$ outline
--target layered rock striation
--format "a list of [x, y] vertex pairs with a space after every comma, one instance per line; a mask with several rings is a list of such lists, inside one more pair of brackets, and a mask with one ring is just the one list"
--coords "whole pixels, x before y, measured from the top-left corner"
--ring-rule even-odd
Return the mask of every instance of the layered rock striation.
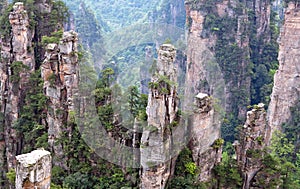
[[[190, 95], [186, 100], [188, 104], [192, 104], [191, 99], [200, 92], [206, 93], [220, 100], [222, 106], [226, 113], [234, 115], [238, 119], [244, 122], [246, 115], [246, 106], [250, 104], [251, 98], [251, 83], [253, 79], [251, 76], [252, 68], [252, 63], [259, 64], [256, 57], [260, 57], [263, 50], [263, 45], [257, 41], [262, 41], [267, 44], [270, 40], [270, 24], [271, 4], [268, 0], [246, 1], [226, 0], [213, 2], [200, 0], [198, 1], [186, 1], [186, 6], [188, 33], [187, 66], [186, 83], [185, 95]], [[254, 44], [256, 44], [255, 49], [252, 49]]]
[[214, 110], [213, 106], [212, 97], [210, 97], [206, 94], [200, 92], [195, 98], [195, 106], [193, 114], [189, 122], [190, 130], [190, 139], [189, 147], [191, 148], [193, 159], [196, 164], [200, 169], [198, 177], [200, 181], [210, 181], [212, 174], [212, 170], [215, 165], [221, 161], [222, 151], [221, 145], [213, 147], [216, 140], [220, 139], [221, 135], [220, 130], [220, 123], [218, 113]]
[[268, 111], [268, 120], [272, 130], [280, 130], [283, 123], [287, 122], [291, 117], [291, 113], [290, 108], [294, 106], [299, 102], [300, 92], [300, 67], [298, 63], [300, 60], [300, 54], [299, 50], [300, 46], [300, 19], [299, 8], [295, 4], [291, 2], [288, 6], [285, 11], [284, 23], [281, 30], [280, 34], [279, 43], [279, 54], [278, 58], [279, 62], [279, 67], [275, 74], [274, 79], [273, 92], [272, 90], [271, 100]]
[[78, 39], [76, 33], [72, 31], [64, 32], [62, 37], [59, 43], [51, 43], [47, 45], [46, 50], [45, 59], [41, 67], [42, 78], [44, 81], [44, 92], [47, 97], [49, 97], [46, 123], [48, 127], [48, 142], [55, 155], [54, 157], [60, 159], [54, 163], [58, 164], [62, 167], [67, 168], [63, 161], [64, 153], [61, 144], [56, 140], [61, 136], [63, 131], [68, 131], [67, 124], [75, 114], [73, 98], [78, 92], [78, 80], [79, 72], [77, 44]]

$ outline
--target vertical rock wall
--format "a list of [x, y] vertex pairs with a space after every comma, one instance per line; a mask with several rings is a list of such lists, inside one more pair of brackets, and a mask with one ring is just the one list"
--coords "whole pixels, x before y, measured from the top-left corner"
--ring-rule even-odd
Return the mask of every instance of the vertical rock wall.
[[280, 33], [279, 44], [279, 54], [278, 58], [279, 62], [279, 68], [276, 72], [274, 78], [274, 84], [272, 93], [271, 100], [268, 111], [268, 120], [272, 130], [281, 129], [282, 124], [288, 121], [291, 117], [291, 113], [290, 108], [294, 106], [299, 100], [300, 94], [300, 64], [299, 66], [300, 58], [300, 18], [299, 7], [295, 7], [295, 3], [289, 3], [289, 4], [285, 11], [284, 25], [283, 25]]
[[[203, 92], [220, 99], [226, 112], [235, 114], [237, 118], [243, 120], [246, 116], [246, 106], [250, 104], [251, 66], [250, 58], [253, 53], [261, 53], [261, 47], [257, 47], [251, 54], [250, 47], [250, 41], [255, 39], [250, 39], [250, 32], [255, 33], [258, 41], [268, 42], [270, 38], [270, 21], [271, 3], [267, 0], [243, 1], [231, 0], [217, 1], [215, 4], [210, 1], [190, 1], [186, 0], [186, 8], [187, 18], [186, 23], [189, 29], [188, 34], [187, 67], [186, 84], [187, 88], [184, 94], [189, 95], [190, 103], [194, 96], [200, 92]], [[249, 25], [250, 21], [253, 25]]]
[[[203, 166], [204, 172], [200, 174], [199, 179], [204, 178], [202, 181], [207, 180], [214, 162], [218, 162], [221, 151], [211, 156], [211, 146], [220, 136], [221, 127], [217, 120], [221, 119], [214, 109], [217, 106], [221, 107], [228, 115], [233, 114], [235, 119], [244, 120], [246, 116], [246, 107], [250, 104], [251, 68], [250, 56], [256, 56], [251, 53], [250, 47], [251, 39], [250, 32], [255, 33], [255, 40], [267, 42], [270, 40], [270, 23], [271, 3], [267, 0], [244, 1], [228, 0], [214, 2], [201, 0], [195, 1], [186, 0], [186, 6], [188, 33], [187, 66], [185, 95], [184, 102], [184, 111], [188, 112], [193, 111], [192, 121], [190, 125], [192, 137], [191, 146], [193, 157], [198, 166]], [[205, 104], [206, 110], [201, 110], [196, 112], [191, 108], [192, 100], [199, 92], [206, 93], [212, 97], [212, 102], [208, 103], [209, 98], [202, 94], [198, 94], [204, 98], [196, 98], [196, 102], [201, 102]], [[207, 159], [211, 159], [212, 166], [208, 166]], [[257, 53], [261, 53], [261, 47], [257, 47], [258, 51]], [[249, 25], [250, 21], [253, 25]]]
[[[237, 111], [239, 117], [244, 118], [247, 110], [244, 105], [238, 106], [235, 110], [234, 103], [234, 90], [245, 91], [245, 95], [249, 100], [250, 92], [250, 77], [247, 73], [249, 62], [249, 37], [247, 34], [247, 23], [248, 21], [247, 14], [240, 4], [235, 1], [222, 1], [212, 5], [210, 2], [202, 1], [195, 2], [186, 0], [187, 24], [189, 27], [188, 40], [187, 65], [186, 86], [190, 86], [186, 89], [185, 94], [189, 95], [188, 99], [192, 100], [194, 96], [200, 92], [206, 93], [214, 97], [221, 99], [226, 112], [232, 112]], [[229, 46], [233, 45], [234, 41], [239, 48], [242, 49], [239, 55], [238, 70], [231, 75], [227, 71], [226, 65], [222, 66], [216, 59], [216, 53], [217, 45]], [[226, 20], [230, 20], [235, 24], [232, 26], [227, 26], [231, 28], [213, 28], [208, 24], [211, 14], [223, 19], [222, 23]], [[220, 42], [224, 39], [219, 39], [218, 31], [220, 30], [227, 33], [223, 35], [228, 43], [227, 45]], [[236, 12], [237, 8], [241, 8], [241, 12]], [[242, 102], [247, 104], [248, 102]]]
[[19, 110], [22, 105], [25, 95], [27, 87], [28, 78], [35, 68], [35, 64], [34, 55], [32, 51], [32, 41], [34, 33], [29, 27], [29, 19], [23, 3], [15, 3], [12, 11], [9, 16], [9, 21], [11, 28], [10, 38], [3, 37], [0, 42], [1, 42], [0, 78], [0, 108], [3, 118], [0, 125], [0, 163], [7, 162], [7, 165], [2, 164], [0, 167], [1, 172], [4, 172], [6, 165], [9, 170], [15, 166], [15, 155], [21, 152], [22, 143], [13, 126], [19, 117]]
[[73, 97], [77, 94], [78, 90], [78, 73], [79, 69], [78, 66], [77, 43], [78, 39], [77, 37], [77, 33], [71, 31], [69, 32], [64, 32], [62, 38], [58, 44], [48, 44], [46, 48], [46, 58], [43, 63], [41, 67], [42, 77], [44, 81], [44, 88], [45, 94], [49, 99], [47, 115], [46, 121], [49, 129], [48, 132], [48, 141], [54, 153], [54, 158], [58, 158], [59, 161], [54, 162], [62, 167], [66, 167], [63, 157], [64, 157], [62, 145], [56, 141], [61, 135], [63, 130], [67, 130], [67, 123], [71, 115], [74, 110], [74, 106]]
[[147, 189], [149, 188], [156, 189], [160, 189], [164, 188], [172, 172], [172, 159], [171, 155], [172, 145], [172, 124], [175, 124], [177, 116], [178, 106], [178, 100], [176, 88], [177, 78], [177, 72], [174, 63], [176, 55], [176, 50], [172, 45], [164, 44], [159, 48], [158, 53], [157, 68], [155, 74], [152, 76], [149, 91], [147, 111], [148, 119], [148, 127], [144, 129], [141, 141], [141, 164], [142, 168], [141, 183], [141, 188]]
[[30, 153], [26, 154], [19, 155], [16, 157], [17, 161], [16, 174], [16, 189], [31, 189], [35, 188], [42, 189], [50, 189], [51, 177], [51, 167], [52, 165], [50, 152], [43, 150], [35, 150]]

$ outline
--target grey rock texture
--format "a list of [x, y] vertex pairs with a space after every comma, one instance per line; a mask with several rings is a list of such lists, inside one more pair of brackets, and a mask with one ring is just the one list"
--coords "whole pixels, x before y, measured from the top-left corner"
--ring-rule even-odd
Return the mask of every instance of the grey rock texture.
[[30, 153], [16, 156], [17, 161], [16, 174], [16, 189], [34, 189], [32, 188], [41, 189], [50, 189], [51, 177], [51, 165], [52, 167], [51, 160], [51, 156], [50, 152], [43, 150], [35, 150]]
[[236, 155], [239, 168], [242, 172], [244, 178], [243, 189], [247, 189], [251, 188], [251, 183], [255, 177], [262, 167], [263, 149], [269, 144], [271, 136], [271, 128], [267, 123], [266, 116], [266, 112], [264, 108], [264, 104], [262, 103], [256, 106], [252, 110], [247, 112], [247, 118], [246, 122], [240, 132], [240, 141], [235, 143]]
[[273, 131], [278, 129], [280, 130], [283, 123], [287, 122], [291, 117], [291, 113], [290, 108], [294, 106], [299, 100], [300, 94], [300, 67], [299, 63], [300, 59], [300, 19], [299, 8], [296, 8], [294, 3], [290, 3], [285, 11], [284, 22], [280, 33], [279, 44], [279, 53], [278, 57], [279, 63], [279, 67], [275, 74], [274, 79], [274, 84], [272, 93], [271, 100], [268, 111], [268, 120], [271, 127]]
[[141, 164], [142, 168], [141, 183], [141, 188], [148, 189], [148, 188], [157, 189], [165, 188], [165, 186], [173, 170], [172, 163], [173, 159], [172, 154], [172, 123], [175, 124], [178, 108], [178, 100], [176, 88], [177, 78], [177, 72], [174, 63], [176, 55], [176, 49], [171, 45], [167, 44], [163, 44], [158, 51], [157, 69], [151, 80], [152, 85], [150, 86], [148, 99], [148, 103], [146, 111], [148, 116], [148, 127], [144, 128], [141, 141]]
[[198, 176], [200, 181], [209, 181], [212, 175], [211, 173], [212, 169], [216, 164], [220, 162], [222, 154], [222, 149], [218, 148], [214, 149], [212, 146], [215, 140], [219, 139], [221, 134], [220, 131], [220, 124], [218, 113], [214, 110], [213, 106], [212, 97], [210, 97], [206, 94], [200, 92], [195, 98], [195, 103], [194, 101], [195, 106], [193, 114], [189, 123], [191, 129], [190, 133], [191, 133], [189, 146], [192, 151], [193, 159], [196, 164], [201, 170]]
[[54, 151], [54, 157], [60, 158], [60, 161], [54, 161], [61, 166], [66, 168], [63, 158], [64, 155], [61, 144], [56, 142], [57, 138], [62, 134], [62, 130], [66, 129], [67, 121], [71, 119], [70, 116], [71, 112], [74, 112], [74, 104], [73, 100], [74, 96], [78, 93], [78, 82], [79, 70], [77, 50], [77, 33], [72, 31], [68, 32], [64, 32], [62, 38], [58, 44], [47, 44], [46, 50], [45, 59], [41, 67], [41, 71], [44, 82], [44, 88], [45, 94], [49, 99], [47, 116], [46, 121], [49, 128], [48, 133], [48, 141], [51, 147]]
[[[0, 138], [0, 172], [4, 171], [7, 165], [7, 169], [12, 169], [15, 165], [15, 155], [21, 152], [21, 142], [20, 138], [12, 127], [19, 117], [19, 109], [25, 96], [29, 76], [34, 70], [35, 64], [34, 55], [32, 51], [32, 43], [31, 43], [34, 33], [29, 27], [29, 19], [23, 3], [15, 3], [12, 11], [9, 15], [9, 21], [11, 28], [10, 39], [2, 37], [0, 41], [1, 49], [0, 72], [0, 111], [3, 117], [0, 124], [1, 131]], [[18, 65], [22, 68], [18, 71], [12, 67]], [[3, 163], [7, 162], [6, 166]]]

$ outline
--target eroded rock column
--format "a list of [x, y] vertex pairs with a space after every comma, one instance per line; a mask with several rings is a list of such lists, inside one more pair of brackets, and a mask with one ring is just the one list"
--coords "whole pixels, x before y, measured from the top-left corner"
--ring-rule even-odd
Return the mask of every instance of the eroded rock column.
[[[12, 12], [9, 15], [9, 22], [11, 26], [11, 30], [5, 35], [2, 35], [0, 40], [1, 46], [0, 75], [0, 115], [0, 132], [0, 164], [6, 159], [8, 169], [12, 169], [15, 165], [15, 155], [21, 152], [22, 144], [21, 140], [13, 126], [19, 117], [20, 109], [26, 95], [27, 85], [30, 75], [35, 69], [35, 63], [34, 54], [32, 48], [32, 40], [35, 32], [31, 30], [27, 12], [24, 8], [24, 4], [20, 2], [14, 4]], [[0, 167], [0, 172], [5, 169], [3, 164]]]
[[240, 132], [240, 140], [238, 143], [236, 140], [235, 144], [237, 160], [239, 168], [242, 172], [244, 178], [243, 189], [248, 189], [251, 187], [251, 183], [255, 177], [262, 167], [263, 150], [267, 145], [270, 141], [271, 129], [266, 120], [266, 112], [264, 108], [264, 104], [260, 103], [259, 105], [255, 106], [253, 110], [247, 112], [247, 118], [246, 122]]
[[42, 77], [44, 81], [44, 87], [45, 95], [49, 98], [47, 116], [46, 120], [49, 128], [48, 133], [48, 141], [54, 153], [54, 157], [59, 159], [59, 161], [55, 161], [55, 163], [62, 167], [66, 168], [65, 162], [63, 158], [64, 154], [61, 144], [56, 141], [61, 135], [63, 130], [67, 130], [67, 123], [71, 118], [72, 111], [74, 114], [74, 106], [73, 97], [77, 94], [78, 90], [78, 72], [79, 70], [77, 50], [77, 33], [71, 31], [69, 32], [64, 32], [59, 44], [48, 44], [46, 48], [46, 58], [43, 63], [41, 67]]
[[176, 50], [171, 44], [163, 44], [158, 51], [157, 68], [154, 75], [153, 75], [149, 84], [149, 93], [147, 109], [148, 120], [148, 124], [147, 128], [144, 128], [141, 141], [141, 163], [142, 169], [141, 184], [141, 188], [148, 189], [160, 189], [164, 188], [172, 172], [172, 146], [172, 127], [176, 127], [177, 122], [178, 100], [176, 88], [177, 78], [177, 72], [174, 63], [176, 55]]
[[221, 145], [212, 147], [216, 140], [220, 140], [220, 123], [218, 113], [214, 110], [213, 105], [213, 99], [206, 94], [200, 92], [195, 98], [195, 105], [194, 112], [189, 123], [191, 129], [190, 134], [191, 132], [189, 147], [191, 148], [194, 161], [201, 171], [198, 177], [200, 181], [208, 181], [211, 177], [211, 173], [212, 169], [215, 165], [221, 161], [222, 151]]
[[33, 188], [42, 189], [50, 189], [51, 177], [51, 157], [50, 152], [43, 150], [35, 150], [30, 153], [17, 156], [16, 157], [17, 161], [16, 174], [16, 189], [35, 189]]

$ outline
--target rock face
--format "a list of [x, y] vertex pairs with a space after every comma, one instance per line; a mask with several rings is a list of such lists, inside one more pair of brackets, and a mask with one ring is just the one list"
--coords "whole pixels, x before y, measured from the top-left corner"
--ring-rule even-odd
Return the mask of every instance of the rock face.
[[141, 163], [142, 169], [141, 184], [141, 188], [147, 189], [148, 188], [159, 189], [164, 188], [172, 172], [173, 161], [172, 156], [172, 127], [176, 127], [178, 106], [178, 100], [176, 88], [177, 76], [176, 69], [174, 65], [176, 54], [176, 50], [171, 44], [163, 44], [158, 51], [157, 69], [155, 73], [152, 77], [149, 86], [149, 92], [147, 109], [146, 109], [148, 117], [148, 127], [144, 128], [141, 141]]
[[9, 38], [4, 37], [0, 40], [1, 48], [0, 73], [0, 111], [3, 118], [0, 124], [0, 165], [0, 172], [4, 171], [6, 166], [2, 163], [7, 162], [7, 168], [12, 169], [15, 164], [15, 155], [20, 153], [22, 144], [20, 138], [12, 127], [13, 125], [19, 117], [19, 109], [23, 102], [26, 91], [28, 79], [30, 75], [35, 69], [35, 64], [34, 55], [31, 50], [32, 44], [31, 42], [34, 34], [34, 32], [29, 29], [29, 21], [27, 13], [24, 7], [23, 3], [17, 3], [13, 6], [13, 10], [8, 17], [12, 28], [10, 33], [11, 37]]
[[[203, 8], [211, 5], [206, 5], [206, 1], [198, 1], [197, 3], [190, 1], [186, 1], [187, 23], [188, 27], [189, 25], [187, 60], [188, 63], [186, 79], [186, 86], [190, 86], [186, 89], [185, 94], [189, 95], [189, 99], [193, 99], [193, 97], [201, 91], [217, 98], [222, 98], [223, 105], [226, 112], [232, 112], [236, 111], [240, 118], [246, 114], [243, 104], [235, 110], [233, 106], [234, 100], [232, 94], [237, 85], [240, 90], [250, 91], [250, 77], [245, 74], [249, 61], [245, 58], [249, 56], [249, 39], [247, 35], [240, 36], [246, 32], [247, 14], [239, 14], [234, 11], [234, 7], [237, 6], [235, 1], [224, 1], [218, 2], [212, 10]], [[236, 31], [226, 31], [229, 35], [236, 40], [232, 41], [227, 40], [224, 43], [229, 46], [235, 42], [242, 51], [239, 62], [239, 73], [229, 76], [230, 73], [226, 73], [226, 68], [221, 65], [216, 58], [217, 49], [217, 45], [225, 45], [220, 43], [222, 36], [213, 31], [206, 22], [209, 14], [213, 14], [221, 18], [231, 20], [238, 24], [231, 27], [236, 27]], [[248, 92], [248, 97], [251, 92]]]
[[16, 174], [16, 189], [31, 189], [35, 188], [42, 189], [50, 189], [51, 177], [51, 157], [50, 152], [43, 150], [36, 150], [29, 153], [16, 156], [17, 161]]
[[[255, 24], [250, 27], [255, 27], [256, 38], [267, 42], [269, 38], [270, 10], [270, 2], [266, 0], [248, 1], [227, 0], [217, 1], [214, 5], [209, 1], [200, 0], [198, 1], [186, 1], [187, 25], [189, 29], [188, 34], [187, 65], [186, 86], [190, 86], [185, 91], [185, 95], [189, 95], [190, 100], [201, 91], [221, 100], [224, 110], [228, 113], [232, 113], [239, 119], [244, 120], [246, 116], [246, 107], [250, 102], [251, 69], [250, 56], [250, 38], [249, 34], [253, 31], [249, 26], [250, 22]], [[240, 55], [236, 57], [231, 53], [233, 52]], [[254, 14], [253, 18], [249, 15]]]
[[243, 174], [244, 180], [243, 189], [247, 189], [251, 188], [251, 184], [255, 178], [255, 177], [262, 167], [262, 159], [263, 149], [269, 144], [271, 136], [271, 129], [266, 120], [266, 112], [264, 109], [264, 104], [261, 103], [255, 107], [252, 111], [247, 112], [247, 119], [245, 124], [240, 132], [240, 142], [235, 142], [235, 146], [237, 158], [238, 165]]
[[214, 148], [212, 146], [215, 141], [220, 138], [220, 123], [218, 120], [219, 117], [215, 111], [213, 105], [212, 98], [207, 95], [208, 94], [200, 93], [195, 97], [195, 108], [189, 125], [191, 129], [190, 133], [191, 133], [189, 146], [192, 150], [193, 159], [197, 166], [200, 167], [200, 173], [198, 177], [200, 181], [208, 181], [211, 177], [211, 171], [214, 166], [215, 165], [220, 162], [222, 154], [222, 150], [220, 147]]
[[74, 110], [74, 106], [73, 97], [77, 94], [78, 90], [78, 72], [79, 70], [77, 50], [77, 33], [72, 31], [68, 32], [64, 32], [59, 44], [48, 44], [46, 50], [46, 58], [43, 63], [41, 67], [41, 71], [44, 82], [44, 88], [45, 94], [49, 99], [47, 116], [46, 121], [49, 129], [48, 132], [48, 141], [50, 145], [54, 152], [55, 157], [60, 159], [62, 161], [55, 161], [55, 163], [60, 164], [61, 167], [66, 167], [63, 160], [63, 156], [62, 145], [56, 142], [57, 138], [61, 135], [63, 130], [66, 129], [67, 122], [71, 119], [71, 115]]
[[299, 64], [300, 58], [300, 54], [299, 50], [300, 46], [300, 18], [299, 9], [294, 3], [290, 3], [285, 11], [284, 24], [282, 28], [280, 33], [279, 44], [279, 54], [278, 58], [279, 62], [279, 68], [276, 72], [274, 78], [274, 84], [272, 93], [271, 100], [268, 111], [268, 119], [272, 130], [281, 129], [282, 124], [288, 121], [291, 117], [291, 113], [290, 108], [294, 106], [299, 100], [300, 94], [300, 68]]
[[[40, 42], [42, 36], [51, 33], [56, 28], [43, 21], [39, 20], [35, 23], [30, 23], [29, 14], [34, 14], [26, 11], [23, 3], [19, 2], [14, 4], [13, 8], [8, 18], [10, 26], [6, 31], [2, 30], [0, 42], [1, 47], [0, 72], [0, 176], [4, 177], [7, 171], [14, 168], [16, 164], [16, 155], [21, 154], [26, 142], [15, 128], [22, 127], [21, 112], [24, 111], [24, 106], [28, 105], [26, 100], [30, 85], [30, 76], [35, 73], [45, 56], [43, 47]], [[77, 84], [77, 51], [76, 47], [77, 38], [77, 34], [70, 32], [65, 32], [61, 44], [49, 44], [47, 50], [46, 59], [43, 65], [42, 74], [45, 81], [45, 93], [49, 98], [49, 108], [47, 114], [47, 118], [41, 118], [37, 122], [45, 126], [45, 128], [49, 128], [49, 141], [54, 152], [62, 161], [55, 162], [63, 162], [62, 151], [59, 144], [54, 144], [55, 138], [59, 136], [63, 123], [67, 122], [69, 118], [69, 113], [73, 107], [72, 96], [75, 94], [74, 89]], [[33, 4], [39, 12], [36, 16], [43, 15], [46, 21], [50, 17], [51, 7], [46, 1], [41, 1]], [[8, 187], [8, 183], [4, 183], [5, 187]], [[55, 84], [57, 87], [50, 87]], [[47, 110], [40, 110], [44, 113]], [[6, 180], [5, 177], [0, 180]]]

